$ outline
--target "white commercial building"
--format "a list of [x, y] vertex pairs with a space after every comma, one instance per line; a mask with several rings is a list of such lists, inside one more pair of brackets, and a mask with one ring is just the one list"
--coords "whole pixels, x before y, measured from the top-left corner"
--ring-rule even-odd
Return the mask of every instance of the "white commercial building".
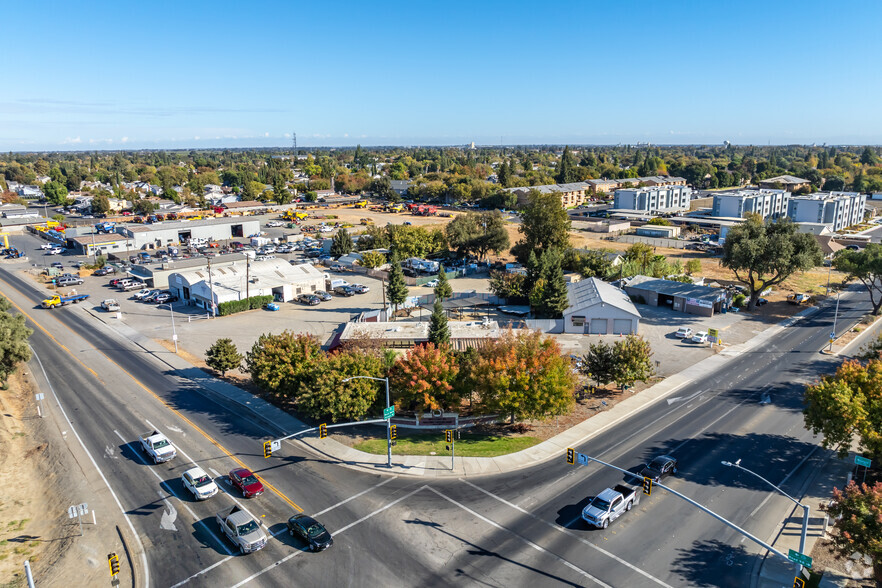
[[744, 189], [714, 193], [713, 200], [712, 217], [741, 218], [748, 212], [758, 214], [765, 219], [772, 219], [786, 216], [790, 192], [776, 189]]
[[568, 294], [569, 306], [563, 313], [564, 333], [595, 334], [637, 334], [641, 315], [627, 294], [622, 290], [597, 278], [589, 278], [568, 285]]
[[660, 213], [688, 211], [692, 197], [692, 189], [682, 185], [669, 185], [667, 186], [651, 186], [636, 188], [622, 188], [615, 191], [613, 208], [617, 210], [633, 210], [648, 213]]
[[794, 196], [789, 199], [787, 210], [787, 216], [797, 223], [820, 223], [830, 227], [835, 232], [862, 222], [866, 203], [866, 195], [854, 192], [819, 192], [812, 195]]
[[215, 305], [256, 296], [275, 295], [283, 301], [290, 301], [300, 294], [313, 292], [324, 289], [325, 275], [310, 264], [292, 265], [286, 261], [277, 259], [247, 263], [245, 261], [235, 264], [209, 268], [208, 263], [203, 267], [173, 273], [168, 276], [169, 290], [188, 304], [211, 310], [213, 301]]

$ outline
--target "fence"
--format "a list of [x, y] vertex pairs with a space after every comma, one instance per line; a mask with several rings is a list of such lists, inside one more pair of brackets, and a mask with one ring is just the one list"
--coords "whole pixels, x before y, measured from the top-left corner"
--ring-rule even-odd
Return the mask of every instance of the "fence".
[[423, 429], [436, 430], [441, 429], [470, 428], [480, 424], [493, 423], [499, 419], [499, 415], [487, 415], [464, 417], [460, 417], [459, 413], [441, 413], [440, 415], [436, 412], [432, 413], [425, 413], [421, 415], [409, 416], [397, 415], [391, 419], [391, 423], [401, 428], [414, 429]]
[[564, 332], [564, 319], [529, 319], [525, 321], [527, 328], [534, 330], [538, 330], [544, 333], [550, 333], [555, 334]]

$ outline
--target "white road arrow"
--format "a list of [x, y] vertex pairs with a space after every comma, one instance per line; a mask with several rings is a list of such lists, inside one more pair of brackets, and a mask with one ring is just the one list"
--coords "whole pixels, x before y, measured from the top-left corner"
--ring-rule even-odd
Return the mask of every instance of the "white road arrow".
[[115, 449], [111, 446], [107, 445], [105, 449], [105, 457], [108, 458], [114, 459], [118, 459], [118, 457], [115, 453]]
[[183, 433], [182, 429], [169, 425], [168, 424], [167, 429], [177, 433]]
[[160, 526], [162, 529], [172, 531], [177, 531], [176, 527], [174, 523], [177, 517], [177, 511], [169, 501], [163, 496], [162, 492], [158, 492], [159, 495], [168, 508], [169, 510], [163, 511]]

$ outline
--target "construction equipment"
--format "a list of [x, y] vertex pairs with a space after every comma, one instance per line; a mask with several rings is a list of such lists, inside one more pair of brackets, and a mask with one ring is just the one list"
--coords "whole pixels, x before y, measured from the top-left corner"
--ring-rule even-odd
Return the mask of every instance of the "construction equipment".
[[361, 209], [365, 208], [369, 205], [367, 200], [363, 200], [358, 202], [354, 203], [354, 208]]
[[303, 220], [307, 219], [309, 215], [306, 212], [298, 211], [294, 209], [290, 209], [285, 211], [283, 218], [288, 221]]

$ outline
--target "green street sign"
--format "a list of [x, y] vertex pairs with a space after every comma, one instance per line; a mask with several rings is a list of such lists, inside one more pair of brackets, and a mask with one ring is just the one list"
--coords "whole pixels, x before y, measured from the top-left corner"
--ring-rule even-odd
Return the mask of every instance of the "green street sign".
[[788, 559], [794, 562], [809, 568], [813, 567], [812, 566], [812, 559], [811, 557], [798, 552], [792, 549], [790, 549], [788, 553]]
[[870, 467], [872, 463], [870, 459], [863, 457], [859, 456], [855, 456], [855, 457], [854, 461], [856, 465], [867, 467]]
[[391, 407], [384, 408], [383, 414], [383, 418], [387, 420], [391, 419], [394, 416], [395, 412], [394, 406], [389, 406]]

